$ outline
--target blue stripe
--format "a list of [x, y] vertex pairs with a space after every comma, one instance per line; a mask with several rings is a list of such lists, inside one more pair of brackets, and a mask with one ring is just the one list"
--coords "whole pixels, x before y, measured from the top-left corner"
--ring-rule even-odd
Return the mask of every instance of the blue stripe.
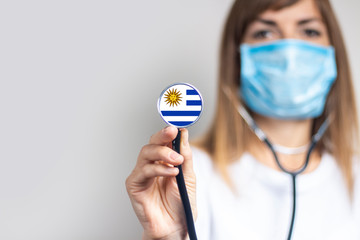
[[176, 126], [185, 126], [189, 125], [193, 123], [193, 121], [172, 121], [168, 123], [175, 125]]
[[195, 90], [186, 90], [186, 95], [199, 95], [197, 91]]
[[200, 105], [201, 106], [202, 105], [200, 100], [187, 100], [186, 103], [187, 107], [188, 106]]
[[200, 111], [161, 111], [162, 115], [165, 116], [198, 116], [200, 115]]

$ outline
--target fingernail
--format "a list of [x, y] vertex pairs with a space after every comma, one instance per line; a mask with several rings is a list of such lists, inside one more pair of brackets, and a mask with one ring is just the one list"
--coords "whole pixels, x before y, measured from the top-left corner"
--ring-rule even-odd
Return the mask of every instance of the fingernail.
[[168, 128], [171, 126], [166, 126], [165, 129], [164, 127], [162, 131], [165, 132], [167, 129]]
[[178, 174], [179, 171], [178, 168], [174, 167], [175, 168], [170, 168], [172, 173]]
[[170, 154], [170, 158], [176, 161], [180, 159], [181, 157], [181, 155], [177, 154], [179, 153], [173, 152]]
[[167, 168], [167, 171], [172, 174], [177, 174], [178, 172], [178, 168], [172, 167], [174, 168]]

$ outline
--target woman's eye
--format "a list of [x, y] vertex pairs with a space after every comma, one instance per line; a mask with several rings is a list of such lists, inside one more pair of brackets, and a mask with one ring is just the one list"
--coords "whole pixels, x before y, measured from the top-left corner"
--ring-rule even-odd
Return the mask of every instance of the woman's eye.
[[305, 29], [304, 32], [306, 36], [311, 37], [317, 37], [321, 36], [321, 32], [318, 31], [313, 29]]
[[257, 31], [253, 34], [253, 38], [256, 39], [261, 39], [270, 38], [272, 36], [272, 32], [268, 30], [259, 30], [261, 31]]

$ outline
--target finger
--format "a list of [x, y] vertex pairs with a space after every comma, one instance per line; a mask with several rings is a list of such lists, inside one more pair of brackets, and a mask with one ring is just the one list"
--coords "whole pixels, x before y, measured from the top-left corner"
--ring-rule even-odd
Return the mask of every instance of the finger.
[[166, 145], [172, 141], [176, 136], [178, 132], [177, 128], [173, 126], [170, 126], [166, 127], [160, 131], [151, 136], [149, 143], [151, 144]]
[[179, 172], [179, 169], [175, 167], [171, 167], [161, 164], [146, 164], [134, 175], [134, 181], [137, 183], [144, 183], [157, 177], [172, 177], [176, 176]]
[[183, 157], [184, 157], [184, 161], [182, 165], [182, 167], [184, 174], [193, 174], [193, 166], [192, 153], [189, 142], [189, 134], [187, 129], [181, 129], [181, 135], [180, 152]]
[[156, 161], [160, 161], [173, 165], [179, 165], [183, 163], [184, 159], [184, 157], [176, 152], [170, 148], [163, 146], [148, 144], [150, 145], [145, 145], [141, 150], [138, 159], [138, 164], [143, 165], [147, 164], [150, 160], [152, 162]]

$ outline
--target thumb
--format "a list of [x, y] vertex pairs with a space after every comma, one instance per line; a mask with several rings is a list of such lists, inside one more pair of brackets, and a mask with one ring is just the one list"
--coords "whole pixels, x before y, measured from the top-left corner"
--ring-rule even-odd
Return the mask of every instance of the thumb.
[[181, 133], [180, 150], [180, 154], [184, 157], [184, 161], [182, 165], [182, 168], [185, 176], [186, 175], [192, 174], [194, 173], [193, 168], [193, 164], [192, 153], [189, 142], [189, 137], [188, 130], [186, 129], [181, 129]]

